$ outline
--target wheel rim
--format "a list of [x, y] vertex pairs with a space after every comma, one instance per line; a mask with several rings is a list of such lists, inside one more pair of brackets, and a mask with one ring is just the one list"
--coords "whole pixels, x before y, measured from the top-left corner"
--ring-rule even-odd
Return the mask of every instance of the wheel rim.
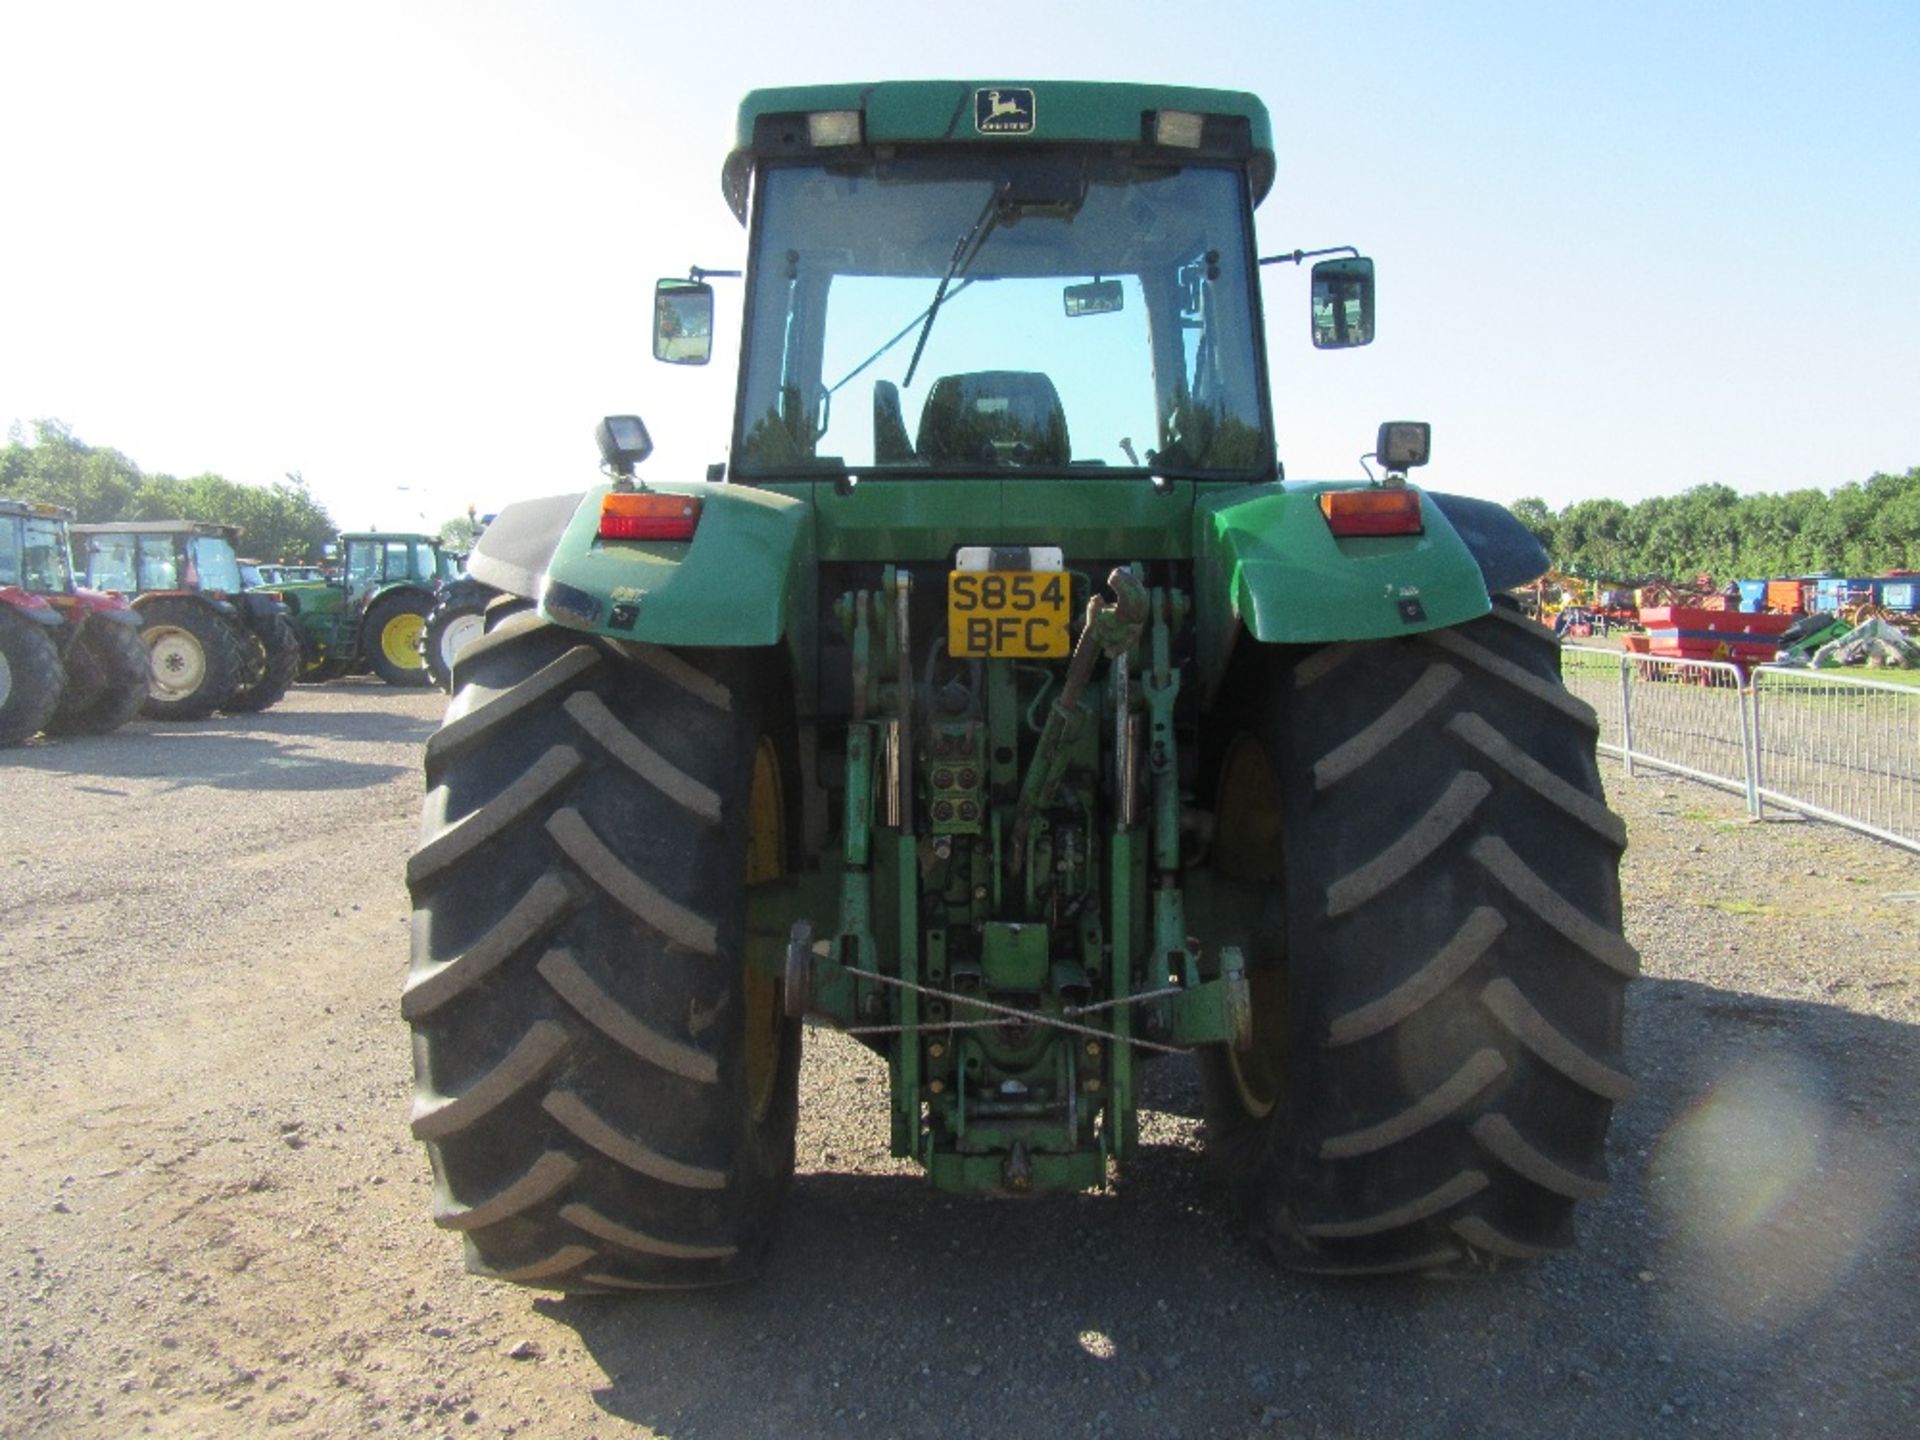
[[380, 644], [383, 655], [390, 664], [401, 669], [419, 669], [423, 664], [420, 648], [425, 619], [416, 613], [407, 612], [393, 617], [386, 622], [380, 633]]
[[181, 626], [148, 626], [145, 632], [149, 658], [149, 686], [152, 697], [166, 701], [182, 700], [197, 694], [206, 681], [208, 670], [206, 653], [198, 638]]
[[[1216, 801], [1212, 865], [1224, 877], [1248, 884], [1279, 885], [1283, 876], [1277, 791], [1266, 755], [1253, 735], [1241, 733], [1230, 744], [1222, 764]], [[1263, 1119], [1274, 1111], [1283, 1089], [1287, 1055], [1287, 977], [1282, 965], [1250, 966], [1247, 977], [1252, 1008], [1252, 1043], [1244, 1053], [1228, 1046], [1222, 1047], [1241, 1107], [1253, 1118]]]
[[484, 633], [485, 624], [484, 617], [478, 614], [465, 614], [452, 619], [442, 632], [440, 639], [440, 656], [443, 666], [450, 671], [457, 656], [466, 646]]
[[[762, 1123], [770, 1112], [778, 1086], [786, 1026], [778, 980], [754, 967], [746, 968], [744, 984], [744, 1017], [746, 1078], [753, 1121]], [[747, 819], [745, 879], [749, 887], [786, 873], [786, 824], [784, 794], [777, 752], [771, 740], [763, 738], [755, 753]]]
[[10, 663], [4, 652], [0, 650], [0, 707], [4, 706], [10, 698], [12, 683]]

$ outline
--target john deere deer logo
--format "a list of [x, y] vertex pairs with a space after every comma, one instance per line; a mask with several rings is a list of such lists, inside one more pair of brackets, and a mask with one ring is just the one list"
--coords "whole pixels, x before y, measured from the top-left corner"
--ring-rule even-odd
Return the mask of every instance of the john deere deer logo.
[[1036, 110], [1034, 92], [1026, 87], [976, 90], [975, 103], [976, 131], [985, 134], [1030, 134], [1034, 127]]

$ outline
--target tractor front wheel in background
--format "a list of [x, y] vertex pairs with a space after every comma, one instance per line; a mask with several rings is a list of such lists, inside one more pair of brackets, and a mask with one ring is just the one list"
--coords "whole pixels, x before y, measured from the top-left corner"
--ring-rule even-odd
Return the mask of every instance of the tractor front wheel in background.
[[1254, 1043], [1243, 1053], [1216, 1046], [1201, 1056], [1210, 1149], [1252, 1230], [1287, 1264], [1307, 1271], [1366, 1273], [1471, 1268], [1534, 1258], [1571, 1243], [1574, 1204], [1605, 1192], [1604, 1144], [1612, 1109], [1631, 1089], [1620, 1060], [1624, 991], [1638, 958], [1622, 936], [1618, 868], [1626, 830], [1605, 805], [1594, 755], [1596, 719], [1560, 682], [1557, 643], [1548, 631], [1501, 606], [1487, 619], [1406, 639], [1333, 645], [1293, 662], [1274, 652], [1259, 675], [1243, 672], [1245, 723], [1220, 750], [1213, 864], [1219, 877], [1267, 900], [1247, 937]]
[[231, 697], [247, 671], [241, 642], [251, 640], [238, 625], [204, 601], [186, 597], [162, 597], [144, 605], [142, 637], [148, 653], [149, 692], [141, 711], [149, 717], [164, 720], [195, 720], [209, 716]]
[[493, 605], [487, 634], [464, 650], [445, 724], [428, 743], [422, 843], [407, 867], [414, 906], [412, 966], [402, 1006], [415, 1040], [414, 1134], [426, 1143], [435, 1176], [435, 1220], [463, 1235], [470, 1270], [543, 1288], [579, 1291], [703, 1287], [746, 1280], [756, 1269], [793, 1167], [800, 1032], [785, 1016], [778, 980], [744, 963], [748, 886], [784, 872], [797, 818], [793, 729], [773, 663], [756, 651], [678, 651], [613, 642], [546, 624], [523, 602]]
[[72, 683], [74, 668], [69, 664], [69, 687], [47, 728], [50, 734], [106, 734], [118, 729], [138, 714], [149, 693], [149, 655], [139, 626], [89, 617], [73, 645], [83, 650], [89, 681], [83, 688]]
[[467, 645], [485, 632], [485, 609], [498, 592], [475, 581], [456, 581], [445, 590], [437, 600], [427, 618], [422, 639], [422, 652], [433, 683], [443, 691], [451, 692], [453, 660]]
[[363, 623], [362, 650], [373, 671], [388, 685], [403, 687], [427, 687], [432, 681], [421, 653], [421, 641], [432, 600], [420, 591], [405, 590], [386, 595], [369, 607]]
[[264, 650], [264, 671], [256, 681], [240, 691], [220, 708], [229, 713], [252, 713], [265, 710], [282, 699], [300, 672], [303, 662], [300, 639], [291, 622], [283, 615], [274, 615], [264, 637], [254, 637], [254, 642]]
[[62, 697], [65, 676], [57, 645], [41, 624], [18, 613], [10, 604], [0, 600], [0, 745], [19, 744], [40, 731], [54, 715]]

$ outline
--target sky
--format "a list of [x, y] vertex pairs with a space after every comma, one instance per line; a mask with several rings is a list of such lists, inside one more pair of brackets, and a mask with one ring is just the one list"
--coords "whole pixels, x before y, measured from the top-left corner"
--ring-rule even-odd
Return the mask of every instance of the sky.
[[1031, 0], [1019, 6], [744, 3], [698, 8], [605, 0], [335, 0], [322, 4], [0, 0], [0, 429], [50, 417], [151, 471], [265, 483], [298, 471], [341, 525], [409, 528], [595, 482], [597, 418], [639, 412], [659, 447], [642, 475], [696, 477], [724, 454], [735, 344], [702, 370], [653, 362], [649, 334], [653, 280], [742, 262], [745, 242], [718, 189], [740, 96], [755, 86], [881, 79], [1117, 79], [1253, 90], [1273, 114], [1278, 176], [1256, 219], [1261, 252], [1354, 244], [1379, 267], [1378, 340], [1362, 351], [1314, 352], [1307, 340], [1307, 277], [1289, 265], [1262, 270], [1279, 447], [1290, 478], [1356, 478], [1381, 420], [1428, 419], [1435, 435], [1426, 485], [1499, 500], [1637, 499], [1719, 481], [1743, 492], [1831, 486], [1920, 465], [1920, 146], [1911, 114], [1920, 10], [1911, 0], [1778, 4], [1243, 3]]

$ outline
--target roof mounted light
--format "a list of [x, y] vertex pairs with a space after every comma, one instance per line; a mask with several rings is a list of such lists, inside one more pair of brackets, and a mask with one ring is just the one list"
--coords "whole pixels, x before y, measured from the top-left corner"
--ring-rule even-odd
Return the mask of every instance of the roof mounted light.
[[808, 137], [810, 145], [817, 148], [857, 145], [861, 142], [861, 112], [857, 110], [814, 111], [807, 115]]
[[1427, 464], [1430, 453], [1431, 425], [1426, 422], [1402, 422], [1384, 422], [1379, 428], [1376, 449], [1377, 458], [1389, 472], [1403, 474], [1406, 470]]
[[596, 428], [596, 440], [603, 465], [618, 478], [629, 482], [635, 466], [646, 459], [653, 447], [647, 428], [637, 415], [604, 416]]
[[1202, 146], [1205, 130], [1206, 116], [1196, 112], [1161, 110], [1155, 116], [1154, 141], [1158, 145], [1176, 148], [1197, 149]]

